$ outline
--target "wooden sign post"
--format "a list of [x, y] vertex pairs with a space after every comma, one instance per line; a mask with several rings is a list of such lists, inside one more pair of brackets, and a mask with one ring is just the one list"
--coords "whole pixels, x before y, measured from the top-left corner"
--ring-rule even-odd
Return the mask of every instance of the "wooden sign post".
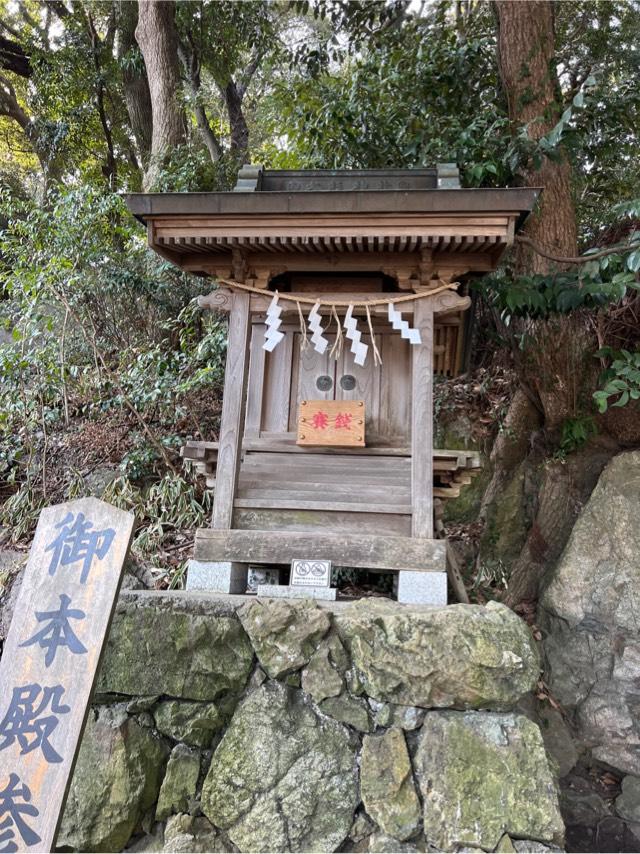
[[51, 507], [41, 512], [0, 665], [0, 852], [51, 851], [60, 819], [106, 637], [115, 606], [125, 559], [133, 530], [134, 516], [91, 497]]

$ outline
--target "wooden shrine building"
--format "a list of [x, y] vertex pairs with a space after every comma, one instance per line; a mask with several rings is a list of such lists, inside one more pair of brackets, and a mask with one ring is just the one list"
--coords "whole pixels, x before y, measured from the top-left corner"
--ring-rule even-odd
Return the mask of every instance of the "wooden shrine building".
[[203, 307], [229, 313], [229, 338], [219, 441], [188, 442], [184, 452], [215, 490], [211, 527], [197, 531], [190, 576], [208, 570], [212, 588], [244, 592], [248, 564], [283, 565], [295, 558], [332, 560], [333, 565], [399, 572], [398, 599], [406, 601], [446, 602], [445, 541], [434, 536], [434, 503], [456, 495], [478, 466], [473, 454], [433, 449], [432, 374], [456, 375], [464, 363], [468, 279], [493, 271], [536, 201], [537, 189], [460, 189], [457, 168], [448, 164], [433, 169], [344, 171], [272, 171], [245, 165], [232, 192], [133, 194], [126, 197], [129, 208], [147, 227], [149, 246], [184, 270], [218, 279], [218, 286], [200, 300]]

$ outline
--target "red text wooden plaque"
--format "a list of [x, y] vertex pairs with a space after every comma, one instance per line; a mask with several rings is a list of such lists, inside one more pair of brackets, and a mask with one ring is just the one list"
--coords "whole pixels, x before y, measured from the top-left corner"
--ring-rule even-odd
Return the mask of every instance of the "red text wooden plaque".
[[52, 851], [91, 695], [120, 584], [123, 566], [133, 530], [134, 516], [93, 498], [87, 498], [47, 508], [41, 513], [0, 664], [0, 851]]
[[297, 445], [345, 447], [365, 447], [365, 401], [330, 400], [301, 401], [299, 409], [297, 441]]

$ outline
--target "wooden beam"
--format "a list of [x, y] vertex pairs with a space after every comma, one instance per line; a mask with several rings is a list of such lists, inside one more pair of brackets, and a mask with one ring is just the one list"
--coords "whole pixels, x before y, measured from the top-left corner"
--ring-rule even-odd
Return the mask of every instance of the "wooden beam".
[[250, 331], [250, 295], [237, 293], [233, 298], [233, 306], [229, 319], [229, 328], [226, 364], [216, 477], [216, 487], [212, 519], [212, 527], [216, 529], [230, 529], [232, 520], [234, 499], [239, 468], [244, 416], [247, 380]]
[[[411, 515], [411, 504], [390, 503], [382, 504], [375, 502], [332, 501], [309, 500], [305, 492], [290, 492], [287, 497], [283, 498], [271, 496], [267, 497], [265, 492], [260, 491], [261, 497], [251, 497], [236, 499], [233, 507], [241, 509], [263, 509], [313, 511], [333, 511], [345, 513], [377, 513], [407, 515]], [[381, 492], [385, 489], [381, 487]]]
[[215, 310], [223, 312], [230, 312], [233, 306], [233, 302], [234, 292], [226, 288], [219, 288], [212, 291], [208, 294], [199, 296], [197, 300], [199, 308], [206, 309]]
[[349, 534], [341, 537], [325, 533], [301, 533], [277, 531], [263, 531], [233, 530], [226, 532], [200, 528], [196, 533], [195, 544], [195, 559], [203, 561], [224, 561], [275, 564], [288, 564], [293, 558], [326, 559], [339, 566], [394, 570], [405, 569], [416, 571], [446, 571], [446, 549], [444, 540], [425, 539], [391, 536]]
[[266, 352], [262, 346], [264, 339], [264, 330], [257, 325], [252, 327], [250, 351], [249, 376], [247, 393], [246, 418], [244, 435], [246, 439], [255, 439], [259, 438], [262, 419], [262, 401], [265, 373]]
[[447, 562], [447, 570], [449, 580], [459, 602], [466, 604], [470, 604], [470, 601], [461, 572], [460, 565], [453, 547], [448, 542], [446, 546]]
[[433, 352], [433, 312], [430, 304], [432, 300], [422, 299], [415, 302], [413, 326], [420, 330], [422, 343], [412, 347], [412, 419], [411, 430], [412, 466], [411, 481], [413, 513], [412, 518], [412, 535], [417, 538], [433, 538]]

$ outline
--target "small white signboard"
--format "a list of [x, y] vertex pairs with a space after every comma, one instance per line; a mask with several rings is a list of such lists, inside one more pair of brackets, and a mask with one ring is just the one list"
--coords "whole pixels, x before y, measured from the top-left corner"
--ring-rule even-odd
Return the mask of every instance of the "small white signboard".
[[331, 581], [331, 561], [327, 560], [316, 560], [294, 559], [291, 563], [291, 572], [290, 585], [295, 586], [322, 587], [330, 587]]

